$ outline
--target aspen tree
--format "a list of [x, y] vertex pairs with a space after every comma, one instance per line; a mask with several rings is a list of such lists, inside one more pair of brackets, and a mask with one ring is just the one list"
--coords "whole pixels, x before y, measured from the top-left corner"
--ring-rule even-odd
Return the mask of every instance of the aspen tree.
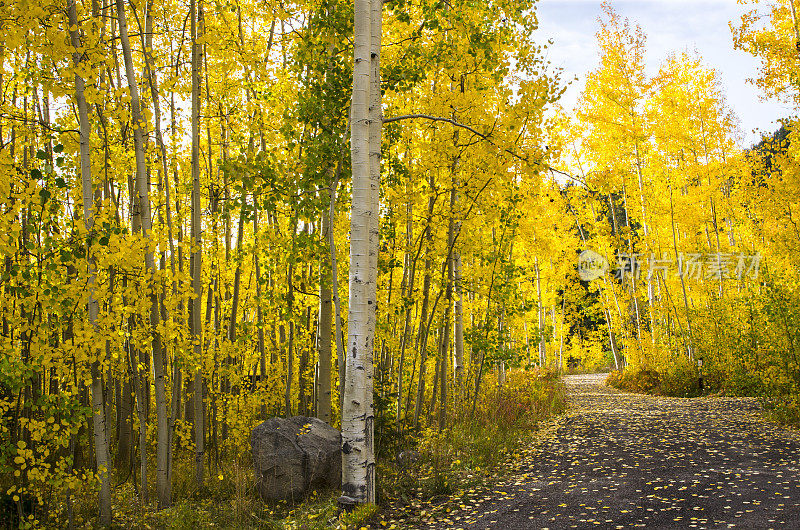
[[[409, 198], [406, 208], [406, 253], [404, 261], [404, 274], [405, 280], [403, 294], [403, 300], [406, 305], [404, 324], [399, 346], [401, 351], [399, 355], [396, 414], [399, 422], [403, 423], [403, 406], [402, 408], [405, 358], [406, 349], [412, 333], [412, 312], [413, 308], [409, 301], [413, 296], [415, 281], [416, 266], [418, 254], [412, 258], [413, 232], [413, 205]], [[410, 396], [410, 389], [408, 395]]]
[[741, 4], [753, 7], [742, 15], [739, 25], [731, 24], [734, 48], [748, 53], [761, 60], [761, 67], [754, 81], [765, 97], [773, 97], [796, 104], [800, 99], [800, 91], [797, 83], [798, 61], [797, 44], [800, 40], [798, 25], [797, 9], [795, 5], [796, 0], [777, 0], [769, 2], [760, 2], [756, 0], [743, 0]]
[[[332, 388], [331, 383], [332, 339], [333, 296], [331, 287], [332, 283], [330, 273], [331, 267], [320, 264], [319, 291], [318, 332], [319, 372], [319, 386], [316, 405], [317, 417], [329, 424], [333, 422], [331, 407]], [[323, 190], [323, 198], [327, 199], [326, 205], [323, 209], [320, 237], [329, 245], [332, 238], [331, 213], [329, 209], [331, 189]], [[333, 177], [333, 170], [328, 169], [328, 180], [332, 185]]]
[[201, 108], [200, 93], [200, 70], [202, 50], [199, 40], [203, 37], [202, 14], [202, 0], [191, 0], [190, 5], [192, 59], [191, 71], [192, 75], [192, 117], [191, 121], [192, 137], [191, 168], [192, 185], [191, 192], [191, 219], [192, 267], [191, 276], [194, 296], [191, 301], [190, 329], [196, 366], [193, 379], [194, 403], [195, 469], [195, 481], [197, 488], [202, 487], [204, 479], [205, 422], [203, 362], [201, 306], [202, 290], [202, 239], [200, 189], [200, 112]]
[[336, 201], [339, 178], [339, 174], [341, 167], [341, 160], [330, 188], [330, 202], [328, 211], [329, 225], [328, 242], [331, 266], [331, 284], [333, 308], [334, 329], [338, 363], [338, 376], [339, 382], [338, 389], [340, 408], [343, 402], [344, 382], [346, 362], [346, 353], [343, 342], [343, 335], [341, 327], [341, 315], [340, 300], [338, 282], [338, 255], [335, 240], [335, 223]]
[[380, 23], [374, 23], [373, 8], [380, 14], [380, 1], [377, 8], [372, 7], [375, 0], [355, 0], [354, 22], [355, 28], [354, 67], [351, 124], [352, 191], [348, 339], [344, 401], [342, 407], [342, 494], [338, 502], [345, 507], [375, 501], [372, 399], [372, 354], [374, 341], [376, 294], [375, 285], [376, 275], [372, 268], [377, 266], [378, 175], [373, 174], [370, 156], [376, 149], [371, 144], [370, 118], [381, 116], [378, 108], [370, 115], [373, 64], [371, 53], [379, 53], [373, 49], [372, 32], [380, 27]]
[[[136, 206], [140, 212], [142, 233], [148, 244], [145, 254], [145, 266], [151, 279], [155, 271], [153, 251], [150, 245], [152, 233], [152, 225], [149, 194], [149, 176], [145, 154], [144, 131], [146, 124], [141, 115], [139, 92], [133, 65], [132, 52], [128, 36], [125, 8], [123, 0], [116, 1], [120, 38], [131, 100], [131, 116], [133, 123], [136, 165]], [[165, 362], [163, 345], [158, 331], [159, 319], [158, 294], [154, 286], [147, 286], [150, 293], [150, 325], [152, 337], [152, 349], [157, 417], [157, 494], [159, 507], [165, 508], [170, 505], [168, 480], [169, 442], [169, 433], [165, 389]]]
[[454, 311], [454, 374], [459, 392], [462, 392], [463, 376], [464, 350], [463, 304], [462, 265], [462, 257], [460, 252], [456, 251], [453, 256], [454, 266], [454, 286], [455, 290]]
[[[170, 200], [167, 154], [161, 127], [161, 111], [159, 93], [159, 83], [157, 75], [153, 69], [154, 61], [152, 50], [153, 24], [153, 12], [152, 5], [146, 5], [145, 10], [145, 27], [142, 33], [142, 46], [145, 63], [144, 68], [146, 77], [150, 90], [153, 107], [154, 127], [156, 138], [156, 143], [161, 163], [161, 173], [159, 177], [159, 191], [164, 187], [168, 245], [170, 258], [170, 271], [173, 279], [172, 286], [173, 295], [177, 294], [177, 286], [174, 279], [176, 271], [175, 260], [175, 248], [173, 240], [173, 227]], [[166, 478], [163, 478], [166, 490], [161, 492], [159, 502], [166, 500], [166, 507], [171, 499], [172, 442], [179, 408], [180, 394], [182, 375], [178, 364], [174, 362], [173, 375], [172, 406], [168, 424]], [[164, 301], [166, 294], [162, 288], [162, 299], [160, 304], [161, 320], [166, 322], [167, 316]], [[161, 248], [161, 269], [165, 270], [165, 260], [166, 248]], [[158, 208], [159, 224], [163, 225], [163, 213], [161, 208]], [[163, 370], [166, 370], [167, 357], [164, 351]], [[162, 350], [164, 345], [162, 341]]]
[[433, 192], [433, 178], [431, 174], [431, 190], [428, 205], [426, 224], [423, 238], [425, 242], [425, 256], [422, 301], [419, 320], [419, 328], [416, 340], [417, 349], [420, 359], [420, 367], [416, 401], [414, 413], [414, 426], [418, 425], [425, 395], [425, 387], [428, 355], [427, 350], [429, 331], [428, 321], [433, 319], [432, 313], [429, 319], [430, 291], [432, 279], [431, 271], [432, 265], [433, 241], [432, 228], [432, 218], [437, 195]]
[[[94, 224], [93, 209], [93, 188], [91, 164], [91, 129], [87, 102], [84, 95], [85, 81], [80, 72], [85, 55], [77, 50], [82, 48], [80, 31], [75, 0], [70, 0], [67, 7], [70, 30], [70, 41], [74, 49], [73, 58], [75, 70], [74, 80], [76, 105], [78, 109], [80, 136], [80, 168], [84, 222], [87, 233], [87, 246], [88, 286], [89, 291], [88, 308], [89, 323], [93, 331], [97, 331], [98, 301], [95, 297], [96, 272], [91, 247]], [[100, 512], [100, 525], [110, 526], [112, 521], [110, 480], [109, 473], [109, 455], [105, 416], [105, 404], [103, 398], [102, 363], [96, 358], [91, 365], [92, 422], [93, 426], [96, 465], [100, 476], [99, 506]]]
[[544, 333], [545, 319], [542, 299], [541, 278], [538, 257], [534, 258], [534, 266], [536, 282], [537, 298], [537, 306], [538, 326], [539, 340], [538, 344], [539, 362], [540, 366], [544, 367], [547, 360], [546, 343]]

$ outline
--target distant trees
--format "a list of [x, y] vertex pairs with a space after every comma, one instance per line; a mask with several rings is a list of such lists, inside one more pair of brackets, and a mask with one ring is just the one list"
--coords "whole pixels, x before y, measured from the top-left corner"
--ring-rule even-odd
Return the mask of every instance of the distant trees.
[[[643, 35], [606, 6], [606, 18], [598, 35], [601, 51], [600, 67], [589, 76], [573, 126], [564, 129], [565, 162], [579, 172], [581, 184], [588, 193], [588, 209], [574, 210], [578, 224], [586, 227], [584, 245], [607, 253], [617, 271], [616, 281], [594, 282], [605, 303], [611, 339], [618, 328], [625, 334], [621, 349], [633, 375], [622, 375], [621, 382], [634, 381], [637, 373], [658, 375], [655, 391], [683, 395], [696, 394], [697, 361], [702, 359], [705, 378], [714, 390], [762, 395], [787, 421], [797, 421], [795, 393], [797, 363], [791, 344], [797, 328], [793, 314], [784, 304], [795, 297], [797, 235], [794, 226], [795, 197], [793, 120], [787, 120], [782, 131], [748, 152], [740, 149], [736, 118], [726, 104], [719, 76], [696, 56], [680, 52], [668, 58], [654, 77], [648, 79], [642, 67]], [[792, 1], [769, 3], [769, 24], [749, 11], [733, 29], [735, 45], [762, 58], [765, 65], [757, 82], [766, 94], [795, 99], [797, 20]], [[641, 301], [647, 300], [647, 319]]]

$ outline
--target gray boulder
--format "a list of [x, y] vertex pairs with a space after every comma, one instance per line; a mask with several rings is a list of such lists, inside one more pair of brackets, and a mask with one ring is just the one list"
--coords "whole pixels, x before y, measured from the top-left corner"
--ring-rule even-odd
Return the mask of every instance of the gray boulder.
[[314, 490], [341, 487], [341, 435], [339, 431], [316, 418], [297, 416], [285, 419], [276, 417], [271, 418], [254, 428], [251, 434], [251, 444], [256, 483], [260, 496], [266, 500], [281, 500], [298, 501]]

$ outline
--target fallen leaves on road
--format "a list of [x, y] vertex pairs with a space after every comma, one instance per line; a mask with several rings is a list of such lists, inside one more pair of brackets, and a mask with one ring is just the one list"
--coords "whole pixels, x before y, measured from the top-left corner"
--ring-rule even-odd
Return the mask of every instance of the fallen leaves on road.
[[459, 492], [444, 501], [420, 504], [412, 513], [392, 514], [389, 524], [399, 528], [527, 529], [532, 528], [624, 528], [628, 527], [665, 528], [800, 528], [800, 434], [762, 420], [756, 400], [745, 398], [718, 398], [680, 399], [620, 393], [603, 385], [601, 379], [583, 376], [570, 381], [571, 410], [545, 425], [537, 434], [535, 441], [513, 457], [506, 477], [495, 477], [496, 483]]

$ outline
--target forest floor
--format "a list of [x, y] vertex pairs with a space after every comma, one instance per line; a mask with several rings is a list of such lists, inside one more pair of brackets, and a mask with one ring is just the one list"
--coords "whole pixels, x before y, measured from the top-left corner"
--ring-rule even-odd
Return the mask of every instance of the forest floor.
[[800, 528], [800, 432], [783, 428], [763, 419], [758, 401], [750, 398], [671, 398], [623, 393], [604, 385], [605, 374], [566, 376], [570, 406], [567, 412], [549, 421], [523, 449], [487, 485], [460, 491], [450, 498], [417, 506], [413, 513], [386, 513], [381, 525], [399, 528], [473, 529], [650, 528]]

